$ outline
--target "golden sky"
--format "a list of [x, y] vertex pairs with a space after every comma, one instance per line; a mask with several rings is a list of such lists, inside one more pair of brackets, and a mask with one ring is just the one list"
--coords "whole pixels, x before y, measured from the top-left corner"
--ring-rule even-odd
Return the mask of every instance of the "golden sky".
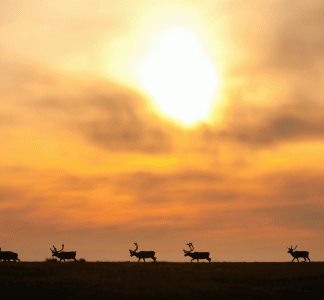
[[50, 247], [65, 244], [65, 250], [77, 250], [77, 257], [92, 261], [133, 261], [128, 252], [137, 241], [140, 250], [156, 250], [157, 261], [189, 261], [182, 251], [190, 241], [197, 251], [209, 251], [212, 261], [288, 261], [293, 258], [287, 253], [287, 247], [298, 245], [297, 250], [309, 250], [311, 260], [322, 260], [324, 256], [324, 172], [324, 1], [288, 0], [258, 0], [252, 1], [230, 0], [119, 1], [73, 0], [42, 1], [2, 0], [0, 6], [0, 248], [17, 252], [22, 261], [41, 261], [51, 256]]

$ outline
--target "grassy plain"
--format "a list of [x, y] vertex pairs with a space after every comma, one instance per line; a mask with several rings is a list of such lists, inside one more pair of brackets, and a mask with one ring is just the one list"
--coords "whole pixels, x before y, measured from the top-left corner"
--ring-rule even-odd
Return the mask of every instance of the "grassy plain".
[[1, 294], [6, 295], [7, 291], [14, 298], [30, 296], [34, 299], [134, 299], [261, 299], [286, 299], [299, 296], [315, 297], [316, 293], [321, 292], [324, 285], [324, 262], [295, 263], [235, 263], [227, 262], [203, 263], [135, 262], [72, 262], [12, 262], [0, 263], [0, 286]]

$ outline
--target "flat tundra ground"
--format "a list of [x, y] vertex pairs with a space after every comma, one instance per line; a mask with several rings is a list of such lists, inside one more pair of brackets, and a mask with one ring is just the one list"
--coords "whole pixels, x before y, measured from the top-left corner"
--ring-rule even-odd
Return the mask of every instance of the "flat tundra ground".
[[313, 297], [323, 290], [324, 282], [324, 262], [294, 263], [289, 262], [281, 263], [239, 263], [233, 262], [200, 263], [136, 262], [92, 262], [73, 261], [69, 262], [0, 262], [0, 287], [2, 295], [8, 295], [19, 298], [31, 296], [35, 299], [72, 299], [192, 299], [253, 299], [287, 299], [293, 297]]

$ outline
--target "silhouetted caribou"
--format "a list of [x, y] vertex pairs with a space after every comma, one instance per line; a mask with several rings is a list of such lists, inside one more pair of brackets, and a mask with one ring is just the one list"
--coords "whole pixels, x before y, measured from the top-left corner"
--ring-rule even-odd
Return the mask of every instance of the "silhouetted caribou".
[[183, 249], [184, 253], [185, 253], [184, 256], [190, 256], [192, 258], [191, 261], [191, 262], [196, 259], [198, 263], [199, 261], [199, 259], [207, 259], [210, 263], [211, 259], [209, 257], [210, 252], [192, 252], [194, 249], [193, 244], [191, 243], [186, 244], [190, 247], [190, 251]]
[[56, 257], [60, 258], [60, 262], [62, 259], [65, 263], [65, 259], [73, 259], [75, 262], [76, 251], [68, 252], [62, 251], [64, 247], [64, 244], [62, 244], [62, 248], [61, 250], [57, 250], [53, 244], [54, 251], [50, 247], [50, 249], [52, 252], [52, 256], [56, 256]]
[[289, 253], [294, 257], [292, 261], [293, 262], [296, 258], [299, 263], [299, 258], [304, 258], [304, 261], [307, 261], [307, 258], [310, 262], [309, 256], [308, 258], [309, 254], [309, 252], [307, 251], [293, 251], [297, 248], [297, 244], [296, 246], [293, 250], [292, 245], [291, 248], [287, 247], [288, 248], [288, 252], [286, 253]]
[[18, 254], [10, 251], [1, 251], [1, 247], [0, 250], [0, 261], [4, 260], [2, 261], [6, 262], [4, 261], [8, 261], [12, 260], [16, 262], [17, 261], [21, 262], [20, 261], [18, 258]]
[[130, 253], [130, 256], [136, 256], [138, 259], [139, 257], [138, 261], [139, 263], [140, 259], [143, 259], [145, 263], [145, 258], [151, 258], [155, 261], [154, 262], [156, 261], [155, 252], [153, 251], [145, 251], [135, 252], [138, 250], [138, 246], [137, 243], [134, 243], [136, 247], [136, 249], [134, 250], [129, 249]]

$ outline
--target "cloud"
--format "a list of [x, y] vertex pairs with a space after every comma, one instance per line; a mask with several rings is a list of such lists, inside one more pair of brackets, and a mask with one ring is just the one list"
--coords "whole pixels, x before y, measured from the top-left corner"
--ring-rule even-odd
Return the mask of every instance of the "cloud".
[[17, 191], [19, 190], [14, 189], [4, 186], [0, 186], [0, 203], [13, 203], [11, 204], [18, 202], [21, 197], [21, 195], [24, 193], [21, 191]]
[[307, 98], [303, 101], [293, 101], [286, 105], [282, 105], [272, 109], [262, 109], [251, 106], [239, 106], [232, 108], [231, 115], [231, 121], [229, 121], [226, 128], [214, 131], [207, 127], [202, 134], [204, 139], [207, 141], [211, 139], [223, 139], [232, 140], [253, 147], [265, 147], [271, 145], [290, 142], [317, 139], [321, 139], [324, 133], [324, 105], [318, 102], [313, 102]]
[[26, 122], [38, 130], [47, 130], [48, 135], [60, 131], [64, 132], [68, 130], [92, 145], [108, 151], [132, 152], [148, 154], [158, 154], [172, 152], [172, 130], [162, 122], [157, 113], [154, 113], [147, 99], [138, 93], [127, 87], [116, 84], [108, 80], [97, 79], [92, 83], [88, 83], [83, 80], [59, 74], [39, 67], [17, 62], [13, 60], [11, 68], [7, 61], [0, 70], [6, 80], [5, 88], [1, 94], [7, 103], [13, 103], [17, 111], [11, 115], [0, 115], [0, 126], [8, 124], [15, 119], [19, 119], [22, 124]]
[[294, 3], [290, 1], [284, 1], [280, 4], [285, 7], [292, 6], [293, 8], [289, 17], [282, 20], [280, 26], [278, 26], [272, 50], [273, 56], [269, 57], [271, 61], [270, 64], [274, 65], [278, 68], [287, 68], [309, 73], [313, 72], [317, 69], [322, 71], [323, 65], [322, 55], [324, 50], [323, 40], [324, 38], [324, 26], [323, 21], [324, 5], [319, 0], [311, 3], [307, 1], [301, 1]]
[[[165, 175], [155, 175], [151, 173], [136, 173], [123, 176], [123, 180], [116, 180], [117, 188], [115, 192], [129, 195], [133, 201], [129, 203], [129, 208], [140, 209], [153, 212], [148, 220], [146, 215], [135, 218], [139, 224], [151, 223], [161, 228], [170, 224], [174, 225], [176, 229], [204, 231], [213, 230], [219, 231], [228, 230], [236, 231], [243, 230], [262, 230], [266, 228], [312, 230], [322, 230], [324, 211], [321, 204], [324, 198], [323, 176], [311, 170], [293, 173], [276, 172], [258, 177], [252, 180], [233, 178], [230, 174], [221, 176], [210, 173], [198, 172], [190, 175], [189, 178], [197, 178], [192, 181], [184, 176], [185, 172]], [[160, 213], [153, 213], [155, 210], [161, 209]]]
[[300, 171], [296, 171], [292, 173], [288, 172], [289, 173], [280, 172], [270, 175], [262, 176], [259, 181], [262, 185], [266, 186], [269, 191], [273, 194], [273, 203], [279, 202], [284, 205], [289, 204], [299, 206], [302, 202], [306, 205], [318, 205], [324, 197], [324, 187], [322, 183], [324, 179], [323, 175], [319, 174], [314, 170], [306, 170]]
[[209, 171], [195, 170], [187, 170], [166, 174], [157, 174], [146, 172], [139, 172], [126, 174], [122, 174], [120, 179], [116, 179], [117, 189], [117, 193], [132, 195], [135, 201], [135, 204], [167, 205], [171, 205], [177, 203], [197, 204], [211, 201], [211, 195], [214, 191], [214, 197], [213, 201], [226, 201], [232, 197], [230, 196], [226, 198], [227, 192], [222, 192], [212, 189], [215, 185], [220, 184], [224, 180], [223, 176]]
[[[315, 140], [321, 140], [324, 133], [324, 110], [323, 93], [324, 65], [323, 54], [324, 25], [322, 21], [324, 5], [318, 2], [296, 1], [259, 1], [251, 5], [243, 2], [232, 1], [226, 12], [231, 22], [231, 27], [225, 27], [226, 33], [231, 37], [229, 50], [235, 44], [235, 51], [229, 59], [224, 53], [223, 90], [226, 108], [222, 111], [223, 123], [216, 126], [207, 126], [201, 129], [201, 137], [207, 148], [211, 145], [224, 142], [231, 142], [253, 148], [264, 148], [282, 144]], [[247, 13], [253, 13], [253, 18], [246, 18]]]
[[12, 115], [5, 114], [7, 115], [2, 114], [2, 116], [0, 113], [0, 127], [5, 127], [10, 126], [15, 123], [15, 117]]
[[[324, 215], [324, 209], [317, 206], [300, 205], [298, 206], [283, 206], [254, 211], [250, 220], [252, 222], [258, 219], [259, 220], [258, 223], [263, 228], [262, 223], [265, 226], [273, 226], [281, 228], [286, 228], [294, 230], [298, 229], [307, 230], [322, 230], [324, 223], [323, 219]], [[257, 222], [253, 222], [256, 224]]]
[[85, 177], [74, 175], [67, 175], [59, 178], [57, 182], [57, 186], [56, 188], [57, 190], [68, 191], [92, 191], [98, 187], [99, 186], [108, 184], [110, 179], [107, 175], [107, 177], [95, 176], [83, 176]]
[[291, 174], [282, 172], [260, 177], [257, 181], [262, 192], [260, 195], [256, 194], [250, 199], [255, 203], [254, 207], [246, 212], [246, 217], [242, 220], [241, 225], [244, 228], [262, 228], [266, 227], [283, 228], [293, 230], [321, 230], [323, 225], [324, 211], [322, 205], [324, 197], [324, 188], [322, 183], [324, 179], [323, 175], [319, 174], [315, 171], [309, 170], [305, 170], [302, 172], [295, 172]]
[[171, 136], [160, 124], [156, 124], [153, 120], [148, 121], [143, 113], [145, 109], [143, 103], [143, 99], [136, 98], [136, 95], [131, 95], [124, 92], [97, 96], [88, 101], [88, 105], [99, 109], [103, 115], [102, 117], [91, 121], [80, 122], [76, 127], [81, 134], [89, 141], [106, 149], [125, 152], [140, 152], [149, 154], [164, 153], [170, 152], [172, 148]]

